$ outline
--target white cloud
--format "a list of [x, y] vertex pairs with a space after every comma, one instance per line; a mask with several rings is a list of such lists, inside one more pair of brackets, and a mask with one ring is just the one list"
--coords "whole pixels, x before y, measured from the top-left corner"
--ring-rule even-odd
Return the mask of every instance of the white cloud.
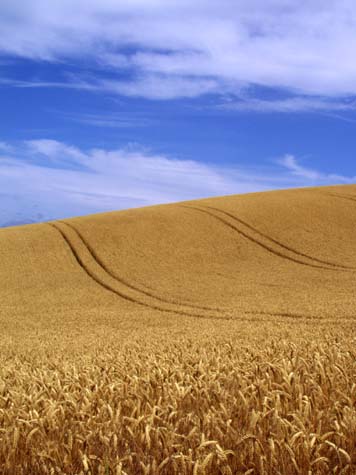
[[284, 166], [289, 170], [295, 175], [302, 178], [309, 180], [313, 180], [313, 181], [322, 179], [323, 175], [320, 172], [310, 169], [304, 167], [299, 164], [294, 156], [287, 154], [283, 158], [279, 160], [279, 163]]
[[[169, 99], [175, 97], [192, 97], [207, 93], [228, 92], [235, 95], [240, 93], [241, 88], [256, 85], [275, 88], [284, 88], [295, 94], [315, 96], [313, 109], [322, 109], [321, 97], [342, 97], [356, 94], [356, 63], [353, 58], [356, 47], [356, 3], [352, 0], [338, 0], [302, 2], [295, 0], [200, 0], [194, 1], [178, 0], [76, 0], [33, 0], [27, 3], [20, 0], [2, 0], [0, 7], [0, 53], [50, 61], [81, 59], [92, 60], [92, 64], [115, 71], [129, 71], [132, 78], [119, 82], [119, 77], [109, 80], [98, 77], [93, 81], [69, 81], [68, 86], [92, 89], [103, 89], [120, 94], [143, 96], [153, 99]], [[304, 98], [296, 102], [254, 105], [255, 110], [260, 110], [262, 105], [271, 108], [307, 108]], [[31, 84], [39, 87], [52, 85], [38, 80]], [[55, 86], [64, 87], [66, 82], [56, 82]], [[334, 104], [326, 102], [332, 109]]]
[[235, 181], [220, 169], [190, 160], [179, 160], [153, 154], [145, 150], [129, 148], [118, 150], [94, 149], [87, 151], [53, 140], [30, 140], [14, 147], [12, 155], [0, 156], [0, 187], [1, 193], [0, 224], [16, 221], [27, 221], [36, 220], [39, 213], [42, 220], [96, 212], [197, 198], [207, 196], [247, 191], [254, 185], [244, 180], [237, 190]]
[[309, 168], [303, 166], [299, 164], [297, 160], [293, 155], [287, 154], [279, 160], [277, 162], [291, 172], [291, 174], [311, 184], [321, 185], [334, 184], [351, 184], [356, 182], [356, 176], [352, 177], [348, 177], [340, 175], [334, 174], [328, 174]]
[[222, 92], [222, 85], [213, 79], [195, 78], [181, 77], [172, 75], [160, 74], [146, 74], [129, 81], [102, 80], [97, 83], [98, 88], [111, 92], [127, 96], [142, 97], [161, 100], [172, 99], [179, 97], [192, 98], [204, 94]]
[[27, 144], [28, 152], [35, 155], [37, 154], [42, 155], [46, 157], [50, 160], [54, 162], [65, 163], [66, 159], [71, 160], [75, 162], [84, 162], [87, 156], [76, 147], [66, 145], [60, 142], [54, 140], [44, 139], [38, 139], [36, 140], [31, 140], [25, 141], [25, 146]]
[[235, 194], [279, 188], [353, 182], [355, 178], [324, 174], [301, 166], [293, 155], [287, 155], [278, 161], [278, 166], [272, 164], [262, 167], [231, 167], [215, 166], [197, 161], [176, 159], [155, 154], [143, 149], [129, 147], [124, 149], [110, 150], [99, 149], [83, 150], [77, 147], [53, 140], [44, 139], [27, 141], [20, 144], [11, 144], [11, 152], [6, 152], [6, 156], [0, 155], [0, 187], [1, 193], [0, 226], [7, 223], [45, 220], [125, 208], [229, 194]]
[[303, 97], [294, 97], [276, 100], [266, 100], [250, 98], [245, 99], [241, 98], [241, 100], [237, 102], [231, 102], [223, 104], [222, 108], [240, 111], [255, 112], [263, 112], [267, 113], [276, 112], [282, 113], [301, 112], [336, 112], [353, 111], [356, 109], [356, 105], [355, 101], [335, 100], [325, 100], [325, 98], [318, 98], [305, 96]]
[[59, 114], [70, 120], [92, 126], [96, 127], [115, 128], [122, 128], [143, 127], [148, 126], [154, 124], [153, 119], [149, 119], [144, 117], [140, 117], [140, 115], [134, 116], [128, 116], [117, 114], [97, 114], [87, 113], [67, 114], [59, 111]]

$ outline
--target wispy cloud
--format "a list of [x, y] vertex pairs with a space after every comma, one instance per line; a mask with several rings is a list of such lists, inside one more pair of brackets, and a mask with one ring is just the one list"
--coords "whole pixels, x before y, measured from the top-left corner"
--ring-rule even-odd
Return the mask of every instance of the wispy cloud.
[[19, 88], [53, 88], [70, 89], [74, 89], [96, 91], [103, 89], [99, 82], [91, 82], [72, 75], [67, 75], [68, 80], [58, 81], [30, 80], [20, 80], [8, 78], [0, 78], [0, 86], [7, 86]]
[[106, 79], [102, 77], [81, 78], [78, 74], [73, 76], [73, 73], [67, 81], [19, 80], [13, 80], [9, 78], [0, 79], [0, 85], [21, 88], [48, 88], [75, 89], [96, 92], [101, 92], [132, 97], [140, 97], [155, 100], [166, 100], [180, 98], [192, 98], [206, 94], [219, 94], [230, 91], [228, 87], [223, 85], [215, 79], [209, 78], [185, 77], [184, 76], [161, 74], [142, 74], [136, 75], [129, 80], [117, 79]]
[[45, 220], [104, 211], [220, 195], [261, 191], [269, 189], [354, 182], [355, 177], [346, 177], [333, 174], [326, 175], [316, 170], [304, 168], [294, 156], [287, 155], [278, 160], [276, 164], [267, 163], [263, 166], [237, 167], [216, 166], [192, 160], [183, 160], [156, 154], [144, 149], [130, 147], [112, 150], [98, 149], [85, 150], [75, 146], [54, 140], [42, 139], [13, 144], [0, 154], [0, 185], [1, 193], [0, 226], [6, 223]]
[[206, 94], [221, 93], [223, 88], [218, 80], [211, 78], [201, 78], [155, 73], [157, 74], [144, 74], [134, 78], [129, 81], [113, 80], [101, 80], [97, 82], [97, 87], [102, 90], [117, 94], [134, 97], [141, 97], [158, 100], [165, 100], [179, 98], [191, 98]]
[[356, 182], [356, 176], [350, 177], [340, 175], [336, 174], [330, 174], [324, 173], [314, 169], [302, 166], [294, 156], [289, 154], [287, 154], [276, 162], [281, 165], [287, 169], [291, 174], [311, 184], [321, 185], [332, 184], [351, 184]]
[[[0, 188], [2, 192], [0, 214], [0, 225], [7, 222], [36, 220], [39, 212], [43, 220], [123, 208], [190, 199], [206, 196], [236, 192], [236, 182], [221, 170], [195, 161], [179, 160], [151, 153], [147, 150], [130, 147], [125, 149], [113, 150], [96, 149], [86, 150], [53, 140], [31, 140], [14, 146], [13, 152], [4, 156], [0, 155]], [[238, 191], [248, 191], [252, 185], [247, 182], [242, 182]]]
[[70, 114], [66, 114], [60, 113], [68, 119], [77, 122], [96, 127], [115, 128], [120, 128], [144, 127], [150, 125], [154, 122], [150, 119], [142, 117], [133, 117], [109, 114], [94, 114], [86, 113]]
[[[32, 0], [28, 6], [21, 0], [5, 1], [0, 4], [0, 53], [12, 57], [24, 57], [36, 60], [59, 61], [65, 66], [67, 60], [85, 60], [86, 68], [91, 63], [95, 81], [80, 78], [54, 82], [42, 80], [12, 81], [18, 87], [67, 87], [106, 91], [117, 94], [165, 100], [180, 97], [195, 97], [204, 94], [228, 94], [239, 97], [240, 91], [256, 85], [271, 88], [281, 88], [295, 95], [296, 99], [271, 103], [252, 102], [238, 107], [256, 111], [286, 111], [345, 110], [345, 103], [323, 100], [329, 97], [341, 98], [356, 95], [356, 64], [354, 60], [356, 45], [356, 3], [352, 0], [320, 2], [310, 2], [263, 0], [222, 1], [208, 0], [202, 2], [159, 0], [138, 0], [119, 2], [115, 0], [89, 1], [54, 0], [49, 3], [44, 0]], [[123, 71], [127, 73], [125, 81], [121, 75]], [[105, 77], [107, 69], [111, 73]]]
[[238, 101], [229, 102], [222, 105], [223, 108], [233, 110], [245, 112], [252, 112], [271, 113], [275, 112], [282, 113], [299, 113], [312, 112], [319, 113], [356, 111], [356, 100], [333, 100], [317, 97], [303, 96], [305, 97], [290, 97], [285, 99], [273, 100], [268, 100], [252, 98], [242, 98]]

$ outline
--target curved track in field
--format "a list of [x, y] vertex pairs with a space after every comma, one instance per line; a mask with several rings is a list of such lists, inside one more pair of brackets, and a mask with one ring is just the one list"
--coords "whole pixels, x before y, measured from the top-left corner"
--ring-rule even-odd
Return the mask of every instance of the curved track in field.
[[[223, 311], [219, 311], [206, 307], [204, 314], [200, 313], [203, 309], [201, 307], [179, 304], [174, 306], [168, 302], [152, 297], [149, 293], [138, 290], [135, 286], [127, 285], [126, 281], [120, 280], [105, 268], [88, 247], [74, 228], [66, 223], [57, 221], [48, 224], [59, 232], [69, 248], [77, 262], [90, 278], [105, 289], [130, 302], [156, 310], [194, 317], [224, 319], [231, 319], [231, 316], [226, 315]], [[207, 308], [210, 311], [215, 310], [215, 313], [209, 314]]]
[[356, 202], [356, 197], [354, 196], [344, 194], [340, 193], [328, 192], [323, 191], [319, 191], [317, 192], [326, 196], [334, 197], [345, 200], [349, 201]]
[[76, 227], [69, 223], [65, 221], [56, 221], [72, 229], [73, 232], [77, 234], [77, 235], [86, 247], [94, 259], [112, 278], [117, 280], [121, 284], [136, 292], [165, 304], [174, 304], [179, 306], [183, 306], [199, 310], [215, 311], [220, 312], [227, 311], [227, 308], [203, 306], [197, 305], [191, 302], [164, 297], [161, 296], [156, 293], [145, 290], [129, 281], [111, 270], [108, 267], [98, 255], [94, 248], [92, 247]]
[[[71, 226], [63, 222], [52, 222], [47, 224], [59, 233], [68, 247], [77, 263], [90, 278], [97, 284], [106, 290], [125, 300], [150, 309], [165, 312], [173, 313], [184, 316], [213, 320], [231, 320], [235, 319], [248, 322], [257, 321], [261, 321], [261, 316], [264, 322], [272, 322], [287, 318], [289, 320], [296, 323], [302, 320], [307, 321], [316, 321], [327, 322], [331, 320], [326, 317], [286, 312], [250, 311], [240, 311], [237, 316], [220, 313], [210, 314], [207, 312], [201, 313], [195, 312], [196, 308], [186, 309], [181, 305], [176, 307], [161, 305], [143, 300], [139, 295], [132, 295], [130, 291], [134, 290], [111, 276], [96, 259], [84, 242]], [[351, 316], [342, 318], [346, 321], [355, 317]]]
[[180, 205], [185, 208], [195, 210], [206, 214], [219, 221], [241, 236], [272, 254], [283, 259], [285, 259], [301, 265], [319, 269], [335, 271], [353, 272], [356, 268], [341, 265], [326, 261], [307, 255], [288, 246], [261, 232], [244, 221], [238, 218], [232, 214], [218, 208], [207, 206]]
[[207, 207], [211, 209], [219, 212], [231, 218], [237, 222], [242, 224], [260, 236], [271, 242], [275, 244], [279, 247], [295, 255], [308, 260], [312, 262], [312, 263], [321, 264], [324, 266], [330, 266], [342, 270], [356, 270], [356, 267], [348, 266], [317, 258], [318, 257], [311, 256], [293, 248], [260, 231], [246, 222], [232, 214], [223, 210], [213, 207], [209, 206]]

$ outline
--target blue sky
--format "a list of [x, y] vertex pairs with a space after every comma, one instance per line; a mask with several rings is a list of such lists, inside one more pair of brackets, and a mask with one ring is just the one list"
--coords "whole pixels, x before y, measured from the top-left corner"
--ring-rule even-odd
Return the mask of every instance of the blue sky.
[[355, 183], [354, 157], [356, 132], [356, 7], [353, 1], [239, 0], [195, 0], [134, 0], [128, 1], [100, 0], [33, 0], [29, 2], [2, 0], [0, 7], [0, 226], [53, 219], [104, 211], [218, 195], [300, 186]]

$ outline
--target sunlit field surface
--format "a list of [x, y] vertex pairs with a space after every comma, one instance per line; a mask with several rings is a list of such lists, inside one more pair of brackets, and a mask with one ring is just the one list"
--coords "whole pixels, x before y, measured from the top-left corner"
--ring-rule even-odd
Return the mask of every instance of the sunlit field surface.
[[356, 185], [248, 194], [158, 206], [0, 230], [0, 328], [0, 474], [24, 474], [249, 474], [282, 475], [307, 474], [356, 474], [356, 245]]

